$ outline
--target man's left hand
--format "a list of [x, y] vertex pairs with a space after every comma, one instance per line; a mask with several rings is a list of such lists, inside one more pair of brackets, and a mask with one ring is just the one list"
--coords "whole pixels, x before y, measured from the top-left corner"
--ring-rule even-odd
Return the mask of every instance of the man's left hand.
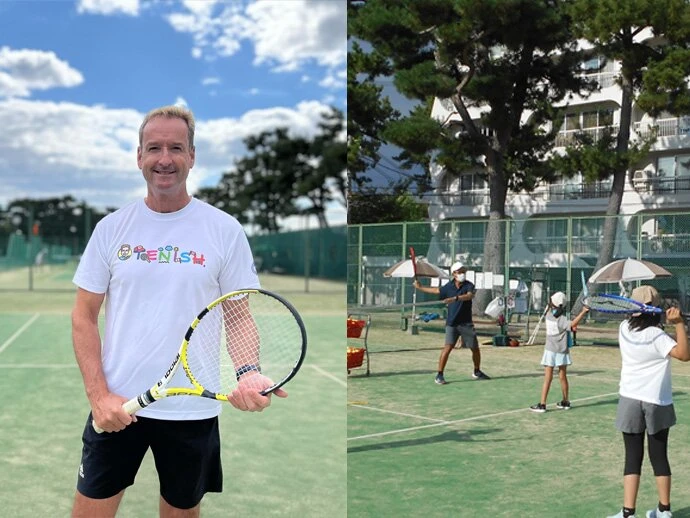
[[274, 382], [267, 377], [255, 371], [244, 374], [240, 379], [238, 385], [228, 396], [228, 400], [231, 405], [239, 410], [245, 411], [258, 412], [262, 411], [271, 404], [271, 395], [274, 394], [278, 397], [284, 398], [288, 396], [287, 392], [280, 388], [267, 395], [262, 395], [260, 392], [274, 385]]

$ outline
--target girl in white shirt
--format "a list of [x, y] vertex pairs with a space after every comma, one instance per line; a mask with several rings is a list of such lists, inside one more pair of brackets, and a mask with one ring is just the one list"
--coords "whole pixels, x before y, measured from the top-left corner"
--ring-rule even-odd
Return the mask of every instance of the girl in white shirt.
[[[624, 485], [624, 505], [622, 510], [612, 518], [634, 518], [644, 451], [645, 431], [648, 438], [648, 447], [650, 462], [654, 471], [659, 498], [658, 507], [645, 513], [647, 518], [671, 518], [670, 503], [671, 472], [667, 454], [669, 429], [677, 422], [672, 400], [670, 359], [675, 358], [681, 361], [690, 361], [690, 354], [685, 324], [678, 308], [671, 308], [666, 311], [666, 321], [675, 326], [676, 336], [675, 340], [661, 329], [661, 313], [655, 314], [636, 313], [621, 323], [619, 330], [619, 340], [622, 363], [616, 426], [623, 435], [625, 450]], [[632, 291], [631, 298], [646, 304], [660, 306], [661, 300], [656, 289], [650, 286], [641, 286]]]

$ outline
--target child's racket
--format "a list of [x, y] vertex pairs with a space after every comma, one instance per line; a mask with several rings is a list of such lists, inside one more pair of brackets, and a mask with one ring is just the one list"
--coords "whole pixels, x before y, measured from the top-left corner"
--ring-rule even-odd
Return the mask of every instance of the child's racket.
[[[301, 318], [293, 306], [279, 295], [260, 289], [243, 289], [226, 294], [215, 300], [202, 310], [186, 331], [180, 349], [171, 365], [159, 381], [146, 391], [125, 403], [122, 408], [130, 415], [165, 397], [182, 395], [197, 396], [226, 401], [243, 376], [248, 377], [261, 374], [256, 381], [258, 391], [263, 395], [269, 394], [289, 381], [298, 372], [306, 353], [306, 331]], [[181, 364], [190, 384], [185, 387], [167, 387]], [[97, 433], [104, 431], [92, 422]]]
[[617, 295], [609, 294], [597, 294], [588, 297], [589, 301], [588, 306], [592, 309], [603, 313], [624, 314], [640, 313], [651, 314], [656, 314], [664, 312], [663, 308], [645, 304], [629, 298]]

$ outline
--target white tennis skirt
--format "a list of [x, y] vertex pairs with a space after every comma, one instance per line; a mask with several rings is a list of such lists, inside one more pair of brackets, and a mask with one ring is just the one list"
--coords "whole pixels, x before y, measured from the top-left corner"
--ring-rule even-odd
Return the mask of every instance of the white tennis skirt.
[[552, 351], [545, 350], [542, 358], [541, 365], [551, 367], [567, 366], [573, 364], [569, 353], [556, 353]]

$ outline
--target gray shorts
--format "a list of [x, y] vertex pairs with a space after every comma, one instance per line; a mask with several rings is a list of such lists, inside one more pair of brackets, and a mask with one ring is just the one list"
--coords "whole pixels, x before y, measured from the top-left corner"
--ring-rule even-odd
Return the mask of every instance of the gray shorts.
[[462, 337], [462, 346], [466, 348], [475, 349], [479, 346], [475, 329], [474, 324], [469, 323], [467, 324], [462, 324], [455, 326], [446, 326], [445, 340], [445, 344], [455, 346], [459, 338]]
[[616, 428], [623, 433], [641, 433], [646, 430], [648, 434], [653, 435], [676, 424], [676, 417], [673, 404], [665, 406], [662, 406], [633, 399], [621, 396], [618, 403], [616, 421]]

